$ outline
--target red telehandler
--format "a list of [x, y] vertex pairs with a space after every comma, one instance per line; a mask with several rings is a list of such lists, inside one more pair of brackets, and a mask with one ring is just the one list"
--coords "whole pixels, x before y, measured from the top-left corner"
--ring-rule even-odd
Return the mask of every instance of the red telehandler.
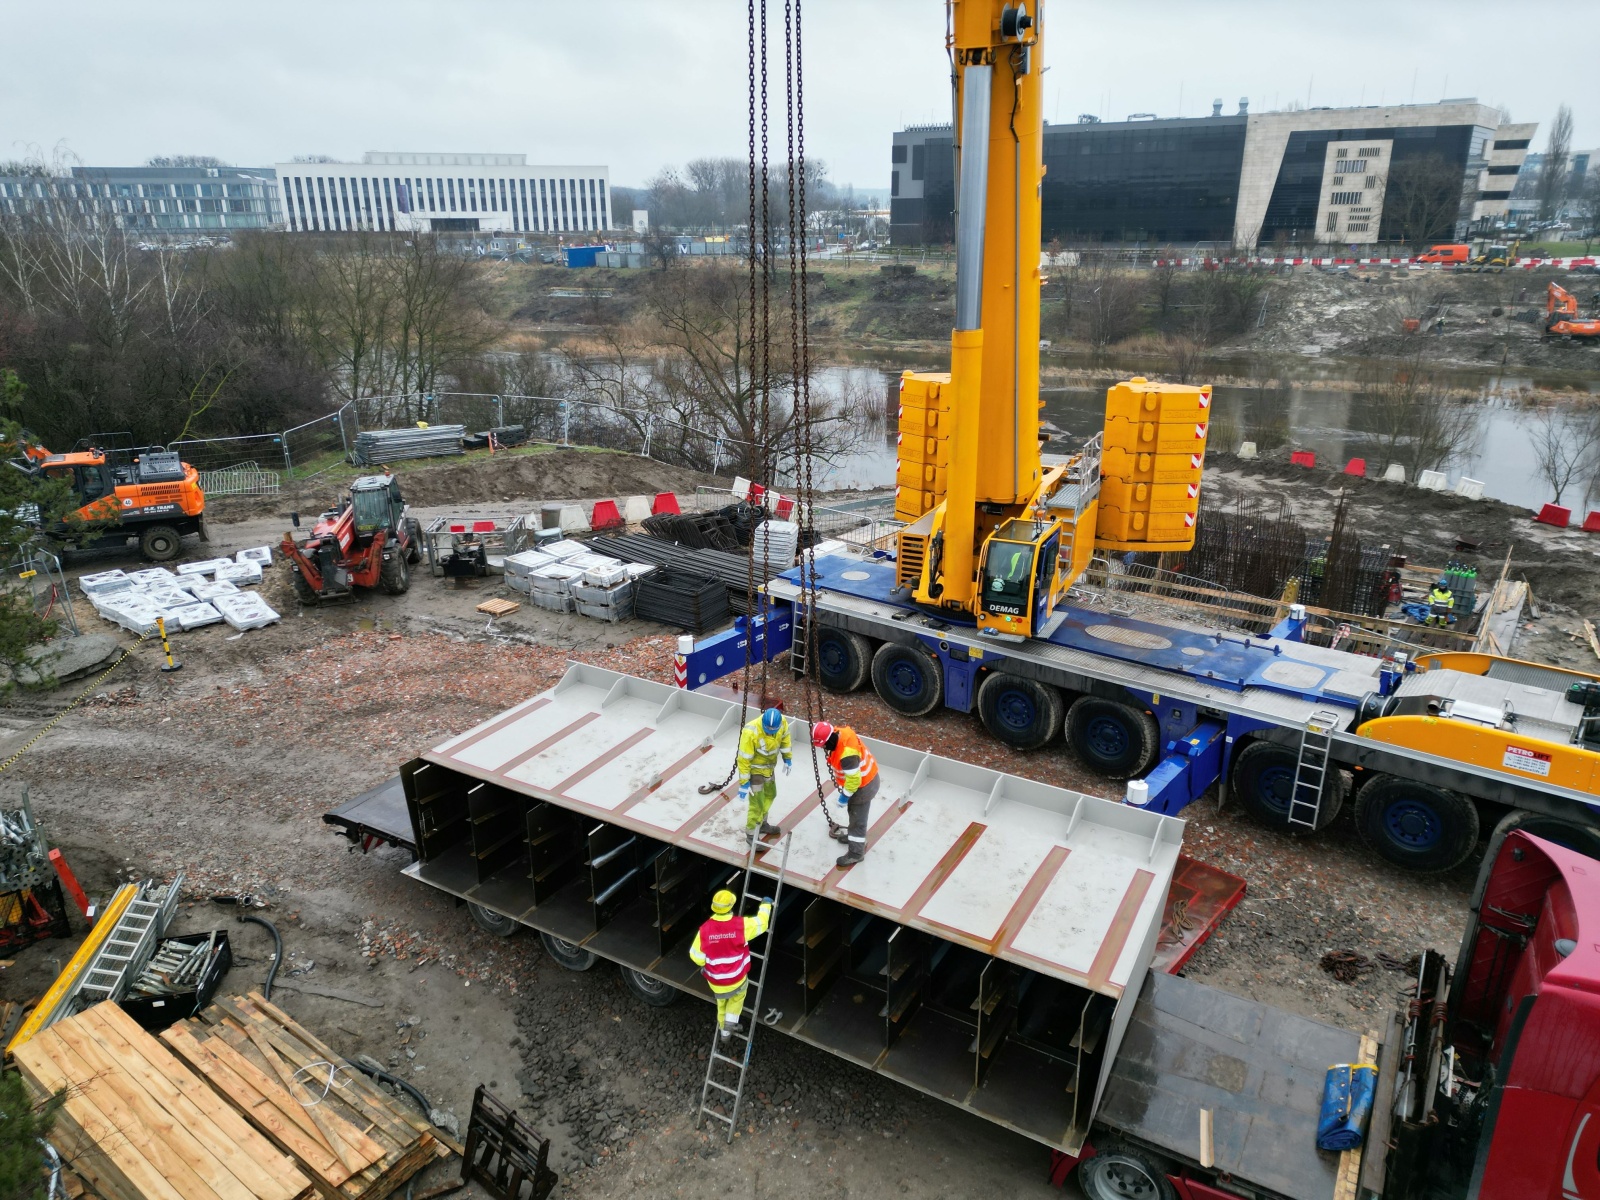
[[405, 593], [410, 585], [409, 567], [421, 558], [421, 528], [417, 520], [407, 515], [396, 477], [385, 474], [358, 477], [351, 485], [350, 494], [338, 508], [323, 513], [306, 539], [297, 542], [293, 534], [286, 531], [280, 549], [289, 563], [296, 595], [304, 604], [349, 597], [356, 587], [380, 587], [391, 596]]

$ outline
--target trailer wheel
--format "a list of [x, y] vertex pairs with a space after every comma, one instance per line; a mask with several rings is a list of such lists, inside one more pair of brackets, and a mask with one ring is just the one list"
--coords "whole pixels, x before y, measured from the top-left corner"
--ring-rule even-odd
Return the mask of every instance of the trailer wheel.
[[858, 690], [864, 685], [869, 677], [873, 657], [871, 643], [863, 636], [842, 629], [824, 627], [817, 631], [815, 650], [815, 672], [818, 682], [829, 691], [846, 693]]
[[166, 562], [178, 558], [182, 547], [182, 538], [177, 529], [167, 525], [152, 525], [145, 529], [140, 538], [141, 551], [146, 558], [155, 562]]
[[[1297, 750], [1268, 741], [1254, 741], [1236, 757], [1229, 778], [1234, 793], [1254, 819], [1268, 827], [1298, 834], [1313, 832], [1303, 826], [1289, 825], [1289, 812], [1298, 760]], [[1325, 828], [1335, 820], [1342, 808], [1346, 794], [1344, 775], [1335, 769], [1325, 777], [1316, 831]]]
[[569, 970], [581, 972], [591, 969], [598, 961], [598, 957], [592, 952], [576, 944], [557, 938], [550, 934], [541, 932], [540, 939], [546, 952], [559, 965]]
[[1029, 679], [1001, 672], [994, 672], [983, 681], [977, 696], [979, 715], [984, 725], [993, 736], [1019, 749], [1032, 750], [1046, 745], [1061, 726], [1063, 703], [1059, 692], [1054, 688]]
[[1088, 1200], [1175, 1200], [1175, 1193], [1159, 1161], [1142, 1150], [1118, 1141], [1108, 1141], [1096, 1147], [1096, 1155], [1083, 1161], [1078, 1168], [1078, 1183]]
[[665, 1008], [675, 1003], [683, 995], [678, 989], [651, 976], [622, 965], [620, 970], [625, 985], [632, 994], [646, 1005], [658, 1008]]
[[482, 930], [500, 937], [510, 937], [519, 932], [522, 927], [518, 921], [493, 910], [469, 901], [468, 909], [472, 919]]
[[941, 664], [935, 656], [920, 647], [886, 641], [877, 651], [872, 660], [872, 680], [876, 693], [888, 705], [905, 716], [920, 717], [936, 709], [943, 701], [944, 682]]
[[1429, 873], [1447, 871], [1465, 861], [1477, 845], [1480, 827], [1477, 808], [1469, 799], [1433, 785], [1391, 776], [1380, 776], [1363, 786], [1357, 800], [1356, 821], [1364, 841], [1383, 858], [1408, 870]]
[[1065, 739], [1085, 765], [1097, 773], [1112, 779], [1127, 779], [1143, 775], [1154, 761], [1159, 742], [1159, 727], [1152, 716], [1130, 705], [1093, 696], [1084, 695], [1075, 700], [1068, 710], [1065, 723]]
[[382, 562], [380, 569], [380, 583], [386, 594], [393, 595], [402, 595], [409, 589], [409, 567], [404, 554], [397, 548], [394, 554]]

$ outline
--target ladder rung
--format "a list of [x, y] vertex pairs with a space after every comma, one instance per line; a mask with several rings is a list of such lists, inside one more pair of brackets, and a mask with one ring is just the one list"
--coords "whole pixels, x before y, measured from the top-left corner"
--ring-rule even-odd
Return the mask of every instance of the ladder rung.
[[709, 1079], [705, 1081], [707, 1087], [714, 1088], [732, 1095], [739, 1095], [738, 1089], [724, 1085]]
[[743, 1059], [734, 1059], [713, 1050], [711, 1057], [715, 1060], [725, 1062], [742, 1069], [743, 1063]]
[[702, 1108], [702, 1115], [711, 1117], [720, 1121], [730, 1126], [734, 1124], [734, 1117], [725, 1115], [709, 1108]]

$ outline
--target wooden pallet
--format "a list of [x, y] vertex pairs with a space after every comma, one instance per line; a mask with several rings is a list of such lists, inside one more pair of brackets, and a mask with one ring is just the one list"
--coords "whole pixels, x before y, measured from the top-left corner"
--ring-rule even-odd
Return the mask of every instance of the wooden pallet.
[[113, 1002], [106, 1002], [40, 1031], [15, 1051], [15, 1062], [28, 1084], [40, 1097], [64, 1091], [66, 1098], [52, 1132], [52, 1141], [102, 1200], [311, 1200], [316, 1194], [310, 1179], [229, 1105], [225, 1103], [160, 1042], [142, 1029]]
[[292, 1156], [321, 1194], [334, 1200], [377, 1200], [390, 1194], [434, 1158], [453, 1152], [407, 1099], [396, 1099], [346, 1064], [343, 1058], [259, 994], [217, 1001], [198, 1016], [169, 1028], [160, 1037], [210, 1087], [279, 1149]]
[[491, 598], [476, 605], [476, 611], [483, 613], [495, 618], [506, 616], [519, 610], [521, 606], [519, 602], [501, 598]]

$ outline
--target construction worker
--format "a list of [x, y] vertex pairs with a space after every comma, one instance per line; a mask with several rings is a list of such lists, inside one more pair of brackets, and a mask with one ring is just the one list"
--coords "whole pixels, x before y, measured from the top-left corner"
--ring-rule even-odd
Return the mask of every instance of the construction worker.
[[818, 721], [812, 728], [813, 744], [824, 751], [836, 786], [835, 802], [848, 808], [848, 830], [835, 830], [832, 837], [847, 844], [847, 852], [835, 861], [838, 867], [845, 868], [861, 861], [865, 857], [871, 803], [879, 789], [878, 768], [875, 759], [854, 730], [847, 726], [836, 728], [826, 721]]
[[772, 837], [781, 834], [781, 827], [768, 823], [766, 819], [776, 795], [775, 768], [781, 756], [785, 776], [792, 772], [792, 747], [788, 724], [779, 708], [769, 707], [745, 725], [741, 733], [737, 757], [737, 768], [739, 780], [738, 800], [748, 803], [746, 841], [753, 841], [758, 837]]
[[719, 1037], [726, 1040], [738, 1026], [746, 994], [751, 960], [749, 942], [768, 931], [773, 906], [771, 900], [763, 900], [755, 917], [736, 919], [733, 910], [737, 897], [730, 891], [722, 888], [712, 898], [712, 916], [698, 930], [689, 951], [691, 959], [700, 969], [716, 999]]
[[1441, 577], [1430, 591], [1429, 598], [1429, 614], [1425, 623], [1434, 626], [1448, 626], [1453, 619], [1454, 597], [1447, 580]]

